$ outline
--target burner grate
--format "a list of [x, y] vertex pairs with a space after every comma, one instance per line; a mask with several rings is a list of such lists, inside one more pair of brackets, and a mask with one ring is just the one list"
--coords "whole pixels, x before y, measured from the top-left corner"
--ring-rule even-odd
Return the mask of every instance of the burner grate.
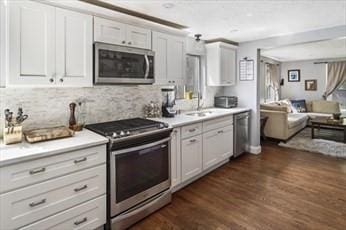
[[151, 128], [160, 127], [158, 126], [162, 123], [160, 122], [159, 122], [147, 119], [139, 118], [131, 118], [133, 119], [128, 119], [109, 122], [100, 123], [88, 125], [85, 127], [89, 129], [105, 136], [110, 135], [114, 132], [127, 131], [132, 131]]

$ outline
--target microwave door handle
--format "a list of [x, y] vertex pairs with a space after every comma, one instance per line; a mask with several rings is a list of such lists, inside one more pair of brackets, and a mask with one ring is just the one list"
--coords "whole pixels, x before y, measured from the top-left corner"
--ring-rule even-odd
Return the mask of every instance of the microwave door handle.
[[149, 74], [150, 67], [149, 62], [148, 55], [144, 55], [146, 66], [145, 74], [144, 78], [147, 79]]

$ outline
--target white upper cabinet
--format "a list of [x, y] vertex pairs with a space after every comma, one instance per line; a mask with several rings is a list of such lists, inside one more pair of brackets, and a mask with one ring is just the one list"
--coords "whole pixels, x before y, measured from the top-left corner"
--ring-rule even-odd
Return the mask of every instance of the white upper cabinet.
[[185, 73], [185, 42], [184, 38], [172, 36], [173, 37], [169, 40], [168, 47], [167, 68], [167, 78], [175, 83], [179, 83], [183, 82]]
[[230, 86], [236, 84], [236, 46], [220, 42], [215, 42], [217, 43], [206, 44], [207, 56], [207, 84], [210, 86]]
[[50, 85], [55, 82], [55, 9], [54, 7], [30, 1], [10, 2], [9, 35], [9, 72], [8, 85]]
[[112, 44], [128, 46], [145, 49], [151, 49], [151, 30], [137, 27], [106, 19], [97, 17], [94, 17], [94, 41]]
[[94, 41], [113, 44], [120, 44], [125, 45], [126, 43], [126, 28], [125, 30], [126, 25], [122, 23], [97, 17], [94, 17]]
[[56, 79], [58, 84], [77, 86], [92, 86], [93, 76], [92, 62], [93, 62], [92, 52], [93, 48], [92, 25], [92, 16], [69, 11], [61, 9], [57, 9], [56, 12]]
[[183, 37], [175, 36], [158, 32], [153, 32], [153, 43], [152, 47], [155, 52], [155, 83], [163, 85], [168, 84], [179, 84], [184, 82], [185, 72], [185, 38]]
[[129, 46], [146, 49], [151, 49], [151, 31], [147, 29], [137, 27], [129, 25], [127, 25], [126, 30], [126, 37], [128, 42], [127, 43]]
[[168, 48], [169, 38], [166, 34], [155, 32], [153, 32], [153, 43], [152, 47], [155, 52], [155, 62], [154, 66], [155, 74], [155, 83], [158, 84], [166, 84], [168, 83], [167, 74], [167, 66]]
[[14, 1], [9, 4], [10, 8], [9, 47], [9, 71], [8, 86], [28, 86], [32, 87], [39, 86], [92, 86], [92, 16], [78, 13], [31, 1]]

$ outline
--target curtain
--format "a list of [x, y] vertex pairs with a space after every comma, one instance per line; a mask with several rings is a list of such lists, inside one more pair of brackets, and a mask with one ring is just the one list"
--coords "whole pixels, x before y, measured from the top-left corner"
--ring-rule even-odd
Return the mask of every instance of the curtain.
[[266, 64], [266, 83], [267, 99], [269, 99], [272, 101], [280, 100], [279, 99], [279, 90], [280, 84], [279, 77], [278, 68], [276, 64], [268, 64], [270, 63]]
[[346, 61], [342, 61], [340, 62], [336, 62], [328, 63], [327, 66], [327, 81], [325, 93], [323, 94], [323, 98], [325, 99], [330, 95], [339, 87], [346, 81]]

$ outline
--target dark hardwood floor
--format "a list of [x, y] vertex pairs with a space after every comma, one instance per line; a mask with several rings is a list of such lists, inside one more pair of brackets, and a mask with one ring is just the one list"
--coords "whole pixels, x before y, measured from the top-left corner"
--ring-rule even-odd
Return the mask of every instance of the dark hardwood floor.
[[277, 145], [268, 143], [263, 145], [263, 154], [257, 155], [246, 154], [232, 161], [174, 194], [172, 203], [133, 226], [132, 229], [143, 229], [147, 230], [162, 229], [196, 229], [200, 230], [207, 229], [273, 229], [277, 230], [292, 229], [305, 229], [322, 230], [335, 229], [346, 230], [346, 160], [329, 157], [315, 153], [311, 153], [278, 147]]

